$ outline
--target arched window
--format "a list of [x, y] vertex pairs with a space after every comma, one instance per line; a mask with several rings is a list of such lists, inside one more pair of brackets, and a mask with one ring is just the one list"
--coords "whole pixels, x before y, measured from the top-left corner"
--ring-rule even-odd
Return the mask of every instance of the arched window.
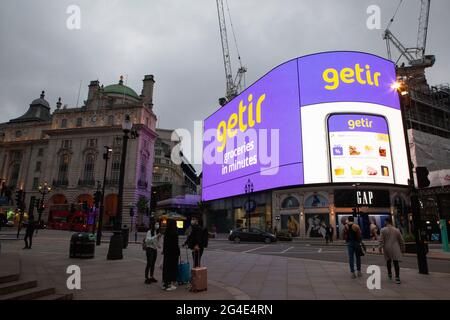
[[281, 204], [282, 209], [293, 208], [298, 208], [299, 206], [299, 202], [295, 197], [291, 196], [289, 196], [283, 200], [282, 205]]
[[61, 122], [61, 128], [66, 128], [67, 126], [67, 119], [62, 119]]
[[83, 180], [86, 182], [93, 182], [95, 179], [94, 175], [95, 163], [95, 155], [90, 153], [86, 155], [85, 161], [84, 172], [84, 176]]
[[328, 200], [324, 197], [320, 195], [316, 194], [314, 194], [306, 199], [305, 204], [304, 206], [308, 208], [327, 207], [328, 207]]

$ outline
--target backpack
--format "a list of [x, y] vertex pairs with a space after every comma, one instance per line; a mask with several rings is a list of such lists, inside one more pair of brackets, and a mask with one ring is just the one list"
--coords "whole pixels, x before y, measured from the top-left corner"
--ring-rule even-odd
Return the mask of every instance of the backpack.
[[207, 248], [208, 247], [209, 233], [207, 228], [205, 228], [203, 229], [202, 238], [202, 244], [204, 248]]

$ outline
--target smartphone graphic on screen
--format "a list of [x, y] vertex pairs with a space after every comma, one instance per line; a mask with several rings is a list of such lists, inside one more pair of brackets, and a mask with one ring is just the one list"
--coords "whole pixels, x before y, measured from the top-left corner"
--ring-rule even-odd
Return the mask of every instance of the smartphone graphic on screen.
[[385, 117], [380, 115], [360, 113], [333, 113], [328, 115], [327, 120], [328, 143], [330, 164], [331, 182], [354, 182], [395, 183], [390, 140], [388, 123]]

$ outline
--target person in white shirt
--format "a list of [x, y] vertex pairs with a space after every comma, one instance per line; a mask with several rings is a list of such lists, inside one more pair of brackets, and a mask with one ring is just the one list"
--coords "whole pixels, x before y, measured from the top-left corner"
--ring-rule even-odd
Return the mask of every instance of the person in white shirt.
[[[157, 257], [157, 252], [159, 245], [159, 240], [161, 236], [159, 232], [159, 228], [155, 228], [155, 223], [152, 223], [148, 231], [144, 240], [144, 245], [146, 253], [147, 262], [145, 270], [145, 283], [148, 284], [158, 282], [154, 277], [154, 273], [155, 265]], [[150, 272], [150, 277], [148, 276]]]

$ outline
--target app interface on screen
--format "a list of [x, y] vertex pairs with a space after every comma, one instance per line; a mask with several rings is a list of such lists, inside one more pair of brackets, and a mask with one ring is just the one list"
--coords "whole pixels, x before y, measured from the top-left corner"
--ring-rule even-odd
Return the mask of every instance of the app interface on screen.
[[328, 127], [332, 182], [365, 182], [394, 183], [394, 179], [389, 137], [389, 132], [387, 123], [384, 117], [371, 115], [359, 114], [336, 114], [328, 116]]

